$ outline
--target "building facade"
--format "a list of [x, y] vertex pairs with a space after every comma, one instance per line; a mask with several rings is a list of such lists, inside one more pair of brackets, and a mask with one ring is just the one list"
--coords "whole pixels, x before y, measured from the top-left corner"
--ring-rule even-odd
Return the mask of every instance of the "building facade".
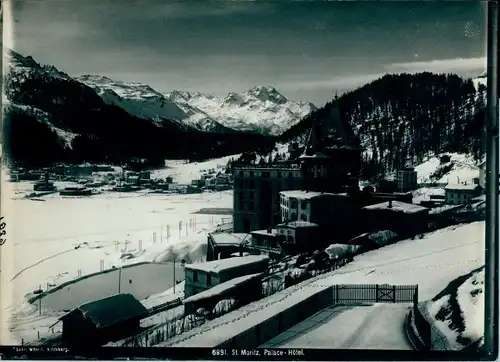
[[396, 233], [401, 237], [410, 237], [427, 231], [429, 218], [429, 209], [418, 205], [389, 200], [385, 202], [364, 207], [362, 213], [362, 217], [360, 221], [360, 229], [364, 229], [368, 232], [376, 232], [384, 230], [389, 230]]
[[318, 237], [320, 236], [318, 232], [318, 225], [307, 221], [294, 221], [277, 225], [277, 229], [278, 241], [280, 245], [287, 254], [294, 254], [298, 252], [307, 251]]
[[398, 171], [397, 176], [398, 191], [402, 192], [407, 192], [415, 190], [418, 188], [417, 181], [417, 171], [413, 168], [405, 168]]
[[189, 264], [185, 264], [185, 298], [189, 297], [232, 279], [247, 275], [265, 272], [267, 271], [269, 260], [268, 256], [254, 255], [242, 257], [234, 257], [225, 259], [215, 260], [203, 263]]
[[234, 184], [233, 207], [234, 232], [241, 233], [253, 230], [266, 229], [270, 226], [278, 224], [280, 220], [280, 205], [279, 192], [283, 190], [293, 190], [300, 189], [303, 184], [303, 175], [298, 164], [274, 164], [272, 165], [257, 165], [245, 167], [235, 167], [233, 171]]
[[456, 205], [467, 204], [471, 203], [472, 199], [476, 197], [481, 195], [482, 189], [481, 185], [475, 184], [460, 184], [454, 185], [450, 184], [445, 187], [445, 203], [451, 205]]

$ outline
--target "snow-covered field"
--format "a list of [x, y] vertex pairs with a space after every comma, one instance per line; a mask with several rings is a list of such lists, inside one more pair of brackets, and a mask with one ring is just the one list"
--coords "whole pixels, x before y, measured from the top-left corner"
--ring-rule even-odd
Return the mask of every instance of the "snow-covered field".
[[[2, 310], [7, 320], [12, 316], [13, 323], [10, 327], [19, 331], [47, 324], [42, 318], [58, 314], [42, 307], [42, 316], [34, 318], [38, 310], [26, 304], [25, 296], [41, 286], [42, 290], [101, 270], [144, 261], [167, 262], [175, 258], [196, 261], [203, 258], [207, 232], [228, 219], [228, 215], [194, 213], [203, 208], [232, 208], [232, 191], [185, 195], [164, 195], [140, 193], [107, 193], [81, 198], [60, 197], [57, 193], [41, 197], [44, 201], [35, 201], [19, 197], [32, 189], [32, 183], [26, 182], [13, 183], [2, 182], [2, 204], [7, 224], [7, 242], [2, 247], [2, 299]], [[185, 165], [185, 174], [180, 164], [176, 169], [178, 178], [190, 180], [189, 172], [197, 172], [209, 166], [200, 163], [193, 168], [193, 164]], [[2, 341], [19, 343], [19, 337], [6, 331], [6, 324], [0, 336]], [[226, 160], [213, 160], [214, 165], [225, 164]], [[130, 259], [122, 259], [122, 254], [129, 254]], [[163, 292], [167, 285], [155, 292]]]
[[419, 300], [423, 301], [432, 298], [453, 279], [484, 264], [484, 221], [469, 224], [455, 226], [429, 233], [423, 239], [402, 241], [355, 257], [354, 261], [335, 271], [304, 282], [256, 302], [250, 304], [190, 331], [165, 342], [160, 346], [195, 347], [209, 347], [225, 341], [237, 334], [261, 322], [316, 293], [335, 284], [419, 284]]
[[[442, 164], [440, 164], [440, 155], [431, 157], [421, 164], [415, 167], [419, 183], [429, 183], [429, 182], [458, 184], [463, 182], [472, 183], [473, 179], [479, 177], [479, 170], [478, 163], [473, 160], [472, 156], [464, 154], [448, 153], [443, 155], [450, 155], [450, 162]], [[441, 168], [449, 168], [447, 171], [437, 177], [434, 177], [436, 172]]]

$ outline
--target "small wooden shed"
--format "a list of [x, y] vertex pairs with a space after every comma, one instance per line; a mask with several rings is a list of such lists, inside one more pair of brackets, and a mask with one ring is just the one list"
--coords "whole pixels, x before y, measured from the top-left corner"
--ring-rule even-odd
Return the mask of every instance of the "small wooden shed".
[[74, 346], [101, 346], [109, 342], [118, 340], [127, 337], [136, 333], [140, 330], [140, 320], [144, 318], [148, 315], [148, 310], [134, 297], [130, 294], [119, 294], [88, 303], [76, 308], [61, 318], [63, 325], [62, 340], [65, 345]]

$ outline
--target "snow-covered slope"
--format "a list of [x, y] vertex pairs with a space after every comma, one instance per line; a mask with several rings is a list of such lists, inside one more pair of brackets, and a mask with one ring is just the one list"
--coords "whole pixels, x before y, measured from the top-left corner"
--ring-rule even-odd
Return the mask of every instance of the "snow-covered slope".
[[[13, 51], [5, 51], [4, 74], [8, 81], [2, 95], [2, 100], [5, 113], [12, 110], [19, 111], [34, 117], [40, 122], [45, 124], [53, 131], [57, 134], [67, 147], [71, 148], [71, 142], [77, 134], [67, 129], [54, 125], [54, 120], [51, 114], [31, 105], [20, 104], [11, 100], [9, 96], [13, 92], [17, 92], [18, 87], [22, 87], [24, 83], [36, 79], [50, 79], [71, 80], [70, 76], [51, 65], [43, 65], [39, 64], [30, 56], [25, 57]], [[55, 98], [51, 101], [56, 104], [63, 101], [59, 98]], [[16, 87], [13, 87], [14, 83]]]
[[[457, 184], [465, 182], [472, 183], [474, 178], [479, 177], [479, 168], [478, 162], [474, 161], [473, 157], [465, 154], [449, 153], [430, 157], [428, 160], [415, 167], [419, 183], [429, 183], [433, 182], [440, 183], [448, 183]], [[449, 155], [449, 161], [441, 163], [441, 157]]]
[[151, 175], [153, 179], [163, 179], [167, 177], [172, 177], [174, 182], [181, 184], [190, 184], [192, 180], [199, 179], [204, 173], [208, 173], [211, 169], [215, 173], [224, 171], [229, 161], [238, 159], [241, 154], [236, 154], [223, 157], [202, 162], [198, 162], [186, 163], [182, 161], [174, 160], [166, 160], [166, 168], [153, 171]]
[[174, 91], [165, 95], [172, 101], [182, 106], [191, 107], [209, 116], [228, 127], [240, 130], [256, 130], [265, 133], [277, 135], [299, 122], [302, 118], [317, 108], [311, 102], [303, 101], [292, 101], [287, 99], [272, 86], [256, 86], [243, 93], [230, 93], [224, 98], [198, 93], [193, 93]]
[[149, 119], [156, 123], [160, 123], [164, 119], [176, 121], [181, 125], [188, 125], [202, 131], [220, 131], [226, 129], [221, 124], [199, 110], [183, 104], [178, 104], [153, 89], [148, 85], [135, 82], [126, 82], [113, 80], [105, 76], [93, 75], [84, 75], [76, 78], [79, 81], [93, 88], [106, 104], [115, 105], [125, 110], [130, 114], [143, 119]]

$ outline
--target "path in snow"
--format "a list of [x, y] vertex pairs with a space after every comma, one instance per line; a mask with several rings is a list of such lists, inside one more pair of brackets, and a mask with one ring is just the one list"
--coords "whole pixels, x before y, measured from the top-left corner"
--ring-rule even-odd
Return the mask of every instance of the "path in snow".
[[403, 330], [403, 324], [410, 305], [406, 304], [377, 304], [370, 306], [340, 306], [327, 308], [293, 327], [266, 343], [262, 347], [296, 348], [359, 349], [387, 349], [408, 350], [412, 348], [406, 340]]

